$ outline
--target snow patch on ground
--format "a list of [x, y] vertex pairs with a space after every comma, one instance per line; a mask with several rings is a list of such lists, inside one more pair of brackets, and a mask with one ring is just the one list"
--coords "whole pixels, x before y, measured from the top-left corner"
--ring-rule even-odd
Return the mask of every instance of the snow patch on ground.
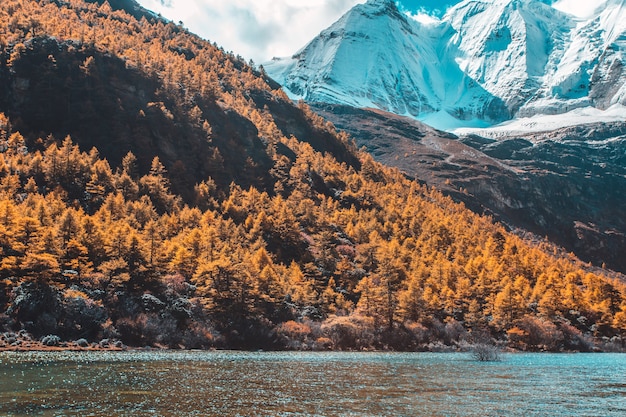
[[483, 120], [475, 118], [471, 120], [461, 120], [456, 118], [445, 111], [440, 111], [435, 113], [423, 114], [416, 118], [421, 122], [426, 124], [436, 129], [447, 131], [454, 131], [457, 129], [465, 128], [470, 129], [482, 129], [491, 126]]
[[593, 123], [626, 122], [626, 106], [619, 104], [615, 104], [608, 109], [603, 111], [592, 107], [579, 108], [563, 114], [553, 115], [538, 115], [516, 119], [490, 127], [484, 128], [471, 128], [467, 127], [457, 128], [452, 125], [444, 126], [444, 130], [446, 130], [457, 135], [464, 135], [475, 134], [483, 137], [496, 138], [508, 136], [551, 131], [566, 127]]

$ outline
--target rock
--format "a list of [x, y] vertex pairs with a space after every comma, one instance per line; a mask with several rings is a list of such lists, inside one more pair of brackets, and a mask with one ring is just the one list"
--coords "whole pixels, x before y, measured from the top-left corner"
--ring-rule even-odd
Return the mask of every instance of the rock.
[[85, 348], [89, 346], [89, 344], [87, 340], [83, 338], [76, 340], [75, 343], [77, 346]]
[[166, 304], [158, 298], [151, 294], [146, 293], [141, 296], [142, 304], [146, 312], [147, 311], [159, 311], [163, 310], [166, 306]]
[[24, 340], [31, 341], [33, 340], [32, 337], [26, 330], [23, 329], [18, 332], [18, 336], [22, 339]]
[[61, 342], [61, 340], [59, 336], [55, 335], [49, 335], [42, 338], [42, 343], [47, 346], [59, 346]]

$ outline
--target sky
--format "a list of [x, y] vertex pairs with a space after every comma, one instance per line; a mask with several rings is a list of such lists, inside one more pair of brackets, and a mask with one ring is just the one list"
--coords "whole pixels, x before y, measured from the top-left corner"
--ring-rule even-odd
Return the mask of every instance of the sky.
[[[176, 22], [182, 21], [185, 27], [200, 36], [222, 47], [258, 64], [268, 61], [272, 58], [290, 56], [301, 48], [355, 5], [366, 0], [137, 0], [142, 6]], [[425, 13], [437, 16], [442, 15], [449, 6], [455, 4], [459, 0], [398, 0], [401, 10], [413, 15]], [[547, 2], [554, 1], [556, 8], [580, 16], [587, 14], [605, 0], [543, 0]]]

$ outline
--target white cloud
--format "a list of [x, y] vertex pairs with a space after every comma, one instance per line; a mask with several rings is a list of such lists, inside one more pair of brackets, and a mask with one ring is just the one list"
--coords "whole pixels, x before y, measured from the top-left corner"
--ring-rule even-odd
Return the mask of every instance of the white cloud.
[[556, 0], [553, 5], [553, 7], [561, 11], [580, 17], [589, 17], [593, 12], [601, 7], [608, 0]]
[[228, 50], [259, 63], [270, 60], [273, 56], [289, 56], [298, 50], [352, 7], [366, 0], [197, 0], [138, 0], [141, 5], [175, 22], [182, 21], [187, 28], [206, 39]]
[[410, 18], [424, 25], [436, 24], [441, 23], [441, 21], [437, 16], [424, 12], [420, 12], [413, 14], [409, 12], [406, 12], [406, 15]]

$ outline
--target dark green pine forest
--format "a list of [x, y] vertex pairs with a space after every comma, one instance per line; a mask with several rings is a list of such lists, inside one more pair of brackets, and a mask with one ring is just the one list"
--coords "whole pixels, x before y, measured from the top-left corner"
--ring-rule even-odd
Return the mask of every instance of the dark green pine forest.
[[[380, 164], [303, 103], [293, 104], [261, 68], [127, 2], [88, 2], [81, 0], [3, 0], [0, 4], [0, 333], [0, 348], [27, 348], [42, 339], [68, 345], [107, 341], [132, 347], [280, 349], [369, 349], [412, 350], [461, 349], [482, 340], [520, 350], [621, 350], [626, 336], [626, 288], [622, 275], [593, 268], [548, 242], [510, 232], [490, 218], [476, 215], [441, 193]], [[29, 335], [22, 340], [7, 341], [10, 333]]]

